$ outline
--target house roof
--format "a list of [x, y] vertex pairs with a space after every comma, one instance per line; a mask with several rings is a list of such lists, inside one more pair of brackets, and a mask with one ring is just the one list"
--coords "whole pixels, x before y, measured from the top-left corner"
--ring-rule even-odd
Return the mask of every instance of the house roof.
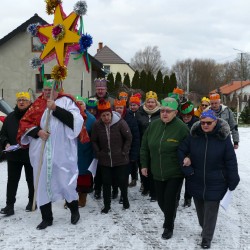
[[28, 26], [29, 25], [33, 23], [39, 23], [43, 24], [41, 25], [48, 24], [45, 20], [38, 16], [39, 15], [35, 13], [32, 17], [23, 23], [15, 29], [1, 39], [0, 40], [0, 46], [4, 44], [6, 42], [11, 39], [16, 35], [21, 32], [27, 31], [26, 30]]
[[126, 62], [119, 56], [107, 46], [105, 45], [103, 48], [98, 51], [94, 57], [98, 60], [104, 64], [129, 64]]
[[[246, 80], [248, 81], [233, 81], [228, 84], [224, 85], [219, 88], [220, 92], [221, 93], [225, 95], [231, 94], [232, 93], [240, 89], [245, 87], [246, 86], [250, 85], [250, 80]], [[215, 90], [210, 91], [210, 94], [218, 92], [217, 89]]]

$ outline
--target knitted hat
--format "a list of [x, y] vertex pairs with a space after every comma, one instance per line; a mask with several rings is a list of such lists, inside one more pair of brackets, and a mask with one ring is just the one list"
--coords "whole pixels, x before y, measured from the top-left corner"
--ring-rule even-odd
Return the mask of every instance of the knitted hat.
[[217, 93], [213, 93], [215, 94], [211, 94], [209, 98], [211, 99], [209, 100], [219, 100], [220, 99], [220, 95]]
[[128, 97], [128, 93], [124, 92], [120, 92], [119, 95], [119, 97]]
[[122, 100], [115, 99], [114, 102], [114, 107], [118, 106], [121, 107], [119, 106], [124, 106], [125, 108], [126, 104], [126, 102], [123, 98]]
[[112, 113], [111, 106], [110, 102], [108, 101], [103, 100], [105, 99], [101, 99], [98, 101], [98, 105], [97, 106], [99, 114], [102, 114], [104, 112], [108, 112]]
[[181, 89], [177, 87], [178, 88], [174, 88], [173, 93], [177, 94], [182, 95], [184, 94], [184, 90]]
[[204, 97], [201, 99], [201, 103], [204, 102], [204, 101], [209, 103], [210, 105], [210, 99], [206, 97]]
[[157, 100], [158, 100], [157, 94], [155, 92], [151, 91], [150, 91], [146, 93], [146, 100], [151, 99], [151, 98]]
[[209, 118], [214, 119], [212, 120], [217, 120], [217, 118], [214, 111], [209, 109], [210, 110], [204, 111], [202, 112], [200, 118], [200, 119]]
[[129, 103], [133, 103], [138, 105], [139, 106], [140, 106], [140, 102], [141, 102], [139, 97], [135, 95], [134, 95], [130, 97], [129, 102]]
[[30, 96], [29, 92], [17, 92], [16, 95], [16, 99], [25, 99], [30, 101]]
[[86, 103], [86, 108], [89, 109], [97, 109], [97, 104], [98, 102], [96, 98], [89, 98]]
[[104, 78], [96, 78], [94, 81], [95, 86], [96, 88], [101, 87], [107, 87], [107, 80]]
[[169, 97], [166, 98], [161, 101], [161, 104], [162, 108], [166, 108], [167, 107], [173, 110], [177, 110], [178, 106], [178, 102], [173, 98]]
[[180, 111], [181, 115], [192, 115], [193, 117], [194, 113], [194, 106], [192, 102], [188, 101], [180, 105]]

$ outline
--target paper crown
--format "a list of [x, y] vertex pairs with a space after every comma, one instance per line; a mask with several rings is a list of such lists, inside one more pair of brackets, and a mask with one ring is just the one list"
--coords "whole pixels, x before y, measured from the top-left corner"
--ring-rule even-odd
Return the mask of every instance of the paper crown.
[[177, 94], [182, 95], [184, 94], [184, 90], [181, 89], [177, 87], [178, 88], [174, 88], [173, 93]]
[[169, 94], [168, 92], [168, 97], [174, 98], [175, 100], [179, 100], [179, 94], [178, 94], [171, 92]]
[[212, 120], [217, 120], [217, 118], [214, 111], [209, 109], [210, 110], [204, 111], [202, 112], [200, 118], [200, 119], [209, 118], [214, 119]]
[[129, 100], [129, 103], [134, 103], [140, 106], [140, 98], [139, 97], [134, 95], [135, 96], [131, 96]]
[[149, 99], [153, 98], [154, 99], [158, 100], [157, 94], [155, 92], [151, 91], [150, 91], [146, 93], [146, 100]]
[[140, 99], [142, 98], [142, 95], [139, 93], [137, 93], [132, 96], [137, 97]]
[[167, 107], [172, 109], [173, 110], [177, 110], [178, 106], [178, 102], [173, 98], [169, 97], [166, 98], [161, 101], [161, 106], [163, 107]]
[[30, 100], [30, 96], [29, 92], [17, 92], [16, 95], [16, 99], [21, 99], [22, 98], [23, 99]]
[[86, 108], [88, 109], [92, 108], [90, 109], [96, 109], [97, 107], [97, 102], [99, 102], [95, 99], [88, 99], [88, 101], [86, 103]]
[[128, 94], [125, 92], [120, 92], [119, 95], [119, 97], [128, 97]]
[[186, 102], [182, 104], [181, 103], [180, 110], [181, 114], [185, 115], [190, 114], [190, 115], [194, 115], [194, 106], [192, 102], [188, 101]]
[[111, 109], [111, 105], [109, 101], [105, 101], [104, 99], [100, 99], [98, 102], [98, 103], [97, 107], [99, 112], [104, 112], [108, 111], [112, 112]]
[[220, 99], [220, 95], [217, 93], [213, 93], [215, 94], [212, 94], [209, 96], [210, 100], [219, 100]]
[[126, 102], [123, 98], [122, 100], [115, 99], [114, 101], [114, 105], [115, 107], [118, 106], [120, 107], [121, 106], [125, 107], [126, 106]]
[[43, 87], [52, 88], [52, 87], [54, 83], [54, 90], [58, 92], [63, 91], [62, 84], [62, 82], [60, 81], [56, 81], [52, 79], [46, 80], [48, 79], [44, 78], [43, 85]]
[[84, 102], [84, 98], [82, 96], [78, 95], [75, 96], [76, 101]]
[[210, 105], [210, 99], [206, 97], [204, 97], [201, 99], [201, 103], [204, 102], [208, 102]]
[[94, 80], [95, 86], [96, 87], [107, 87], [107, 80], [104, 78], [97, 78]]

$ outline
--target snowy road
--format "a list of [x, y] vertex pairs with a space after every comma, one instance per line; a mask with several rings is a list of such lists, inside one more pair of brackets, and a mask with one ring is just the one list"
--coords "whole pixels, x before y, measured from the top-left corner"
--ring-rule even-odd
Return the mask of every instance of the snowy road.
[[[23, 171], [20, 182], [15, 207], [15, 215], [8, 217], [0, 216], [0, 250], [29, 250], [33, 249], [42, 250], [62, 250], [87, 249], [91, 250], [112, 249], [118, 250], [133, 249], [176, 249], [187, 250], [200, 249], [201, 234], [193, 203], [190, 208], [184, 208], [180, 205], [178, 209], [173, 238], [167, 241], [161, 239], [163, 219], [163, 215], [158, 207], [157, 203], [151, 203], [147, 197], [142, 197], [138, 186], [129, 190], [129, 196], [131, 207], [129, 210], [122, 210], [122, 205], [118, 204], [118, 199], [112, 201], [112, 212], [106, 215], [101, 214], [102, 201], [96, 201], [91, 193], [88, 197], [87, 206], [80, 209], [81, 218], [79, 223], [75, 226], [70, 224], [70, 211], [63, 209], [63, 201], [53, 204], [54, 222], [53, 226], [41, 231], [35, 229], [37, 225], [41, 222], [41, 216], [39, 211], [29, 213], [25, 212], [25, 207], [28, 201], [27, 194], [27, 188]], [[233, 201], [228, 211], [226, 212], [220, 209], [215, 235], [212, 244], [211, 249], [231, 249], [250, 250], [250, 197], [249, 193], [250, 187], [250, 128], [240, 128], [240, 146], [237, 152], [241, 181], [237, 189], [233, 194]], [[6, 179], [7, 174], [6, 167], [6, 163], [0, 163], [0, 207], [5, 206]], [[183, 195], [180, 203], [183, 204]]]

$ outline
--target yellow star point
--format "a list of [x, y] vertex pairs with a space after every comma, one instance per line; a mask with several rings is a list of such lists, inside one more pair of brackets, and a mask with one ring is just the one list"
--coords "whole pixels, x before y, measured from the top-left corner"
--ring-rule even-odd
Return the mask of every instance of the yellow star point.
[[[78, 15], [74, 12], [73, 12], [68, 16], [64, 19], [63, 19], [61, 6], [59, 5], [58, 5], [55, 10], [54, 19], [53, 25], [47, 26], [43, 26], [39, 28], [39, 32], [43, 35], [48, 38], [48, 41], [40, 57], [42, 60], [51, 53], [55, 52], [58, 62], [58, 64], [62, 66], [64, 65], [65, 55], [67, 50], [67, 46], [79, 42], [80, 36], [73, 29], [72, 31], [72, 26], [75, 22], [78, 17]], [[61, 24], [65, 27], [65, 32], [64, 36], [61, 40], [57, 41], [53, 39], [52, 32], [53, 28], [59, 24]]]

